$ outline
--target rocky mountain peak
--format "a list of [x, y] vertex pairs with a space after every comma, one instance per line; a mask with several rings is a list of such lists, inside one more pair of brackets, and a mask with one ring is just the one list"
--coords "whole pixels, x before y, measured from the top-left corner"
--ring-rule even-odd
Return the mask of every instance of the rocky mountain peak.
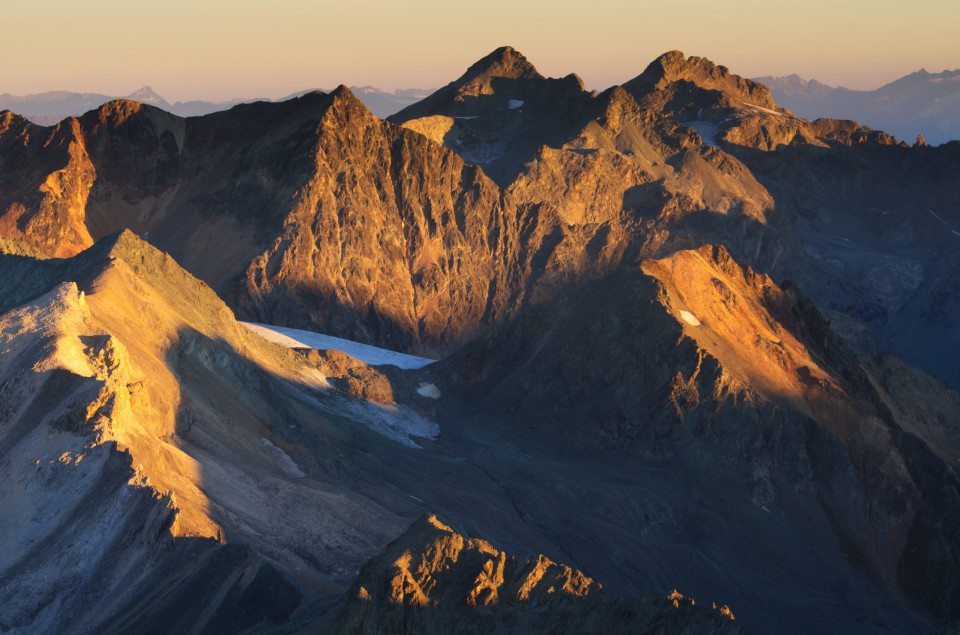
[[460, 79], [459, 82], [467, 82], [480, 77], [503, 77], [513, 79], [545, 79], [526, 58], [523, 54], [509, 46], [504, 46], [495, 50], [472, 65]]
[[121, 123], [142, 110], [145, 104], [141, 102], [127, 99], [117, 99], [105, 103], [94, 111], [89, 112], [82, 116], [82, 119], [94, 118], [102, 124], [110, 124], [115, 125]]
[[773, 109], [777, 107], [768, 89], [761, 84], [731, 73], [727, 67], [715, 64], [708, 59], [694, 56], [687, 58], [681, 51], [670, 51], [657, 58], [637, 77], [624, 84], [624, 88], [638, 97], [652, 92], [668, 90], [670, 86], [679, 82], [689, 82], [702, 89], [720, 91], [732, 99], [752, 105]]
[[461, 77], [440, 89], [425, 99], [400, 111], [389, 118], [390, 122], [401, 123], [426, 116], [441, 114], [447, 116], [475, 116], [481, 113], [480, 103], [489, 101], [490, 96], [495, 96], [504, 101], [503, 107], [507, 106], [506, 99], [516, 99], [515, 103], [532, 98], [540, 91], [560, 88], [562, 92], [583, 92], [582, 82], [575, 76], [568, 76], [560, 80], [544, 78], [523, 55], [511, 47], [505, 46], [495, 50], [469, 67]]
[[29, 121], [25, 118], [9, 110], [0, 111], [0, 134], [2, 134], [12, 127], [21, 128], [29, 124]]
[[372, 112], [347, 86], [341, 84], [327, 95], [318, 95], [326, 99], [326, 109], [323, 116], [323, 121], [331, 121], [341, 126], [349, 122], [356, 122], [364, 125], [376, 120]]

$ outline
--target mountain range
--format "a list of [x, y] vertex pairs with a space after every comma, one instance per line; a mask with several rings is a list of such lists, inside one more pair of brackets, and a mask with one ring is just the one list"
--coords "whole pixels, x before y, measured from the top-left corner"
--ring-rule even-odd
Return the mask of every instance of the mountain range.
[[[755, 81], [768, 87], [774, 100], [797, 115], [812, 120], [824, 117], [857, 121], [912, 143], [921, 135], [926, 143], [937, 145], [960, 139], [960, 119], [957, 115], [960, 98], [960, 70], [930, 73], [922, 69], [871, 91], [828, 86], [814, 79], [806, 80], [797, 75], [756, 77]], [[67, 116], [78, 116], [115, 99], [126, 99], [153, 105], [182, 117], [200, 116], [227, 109], [237, 104], [272, 100], [239, 98], [216, 102], [198, 100], [170, 103], [147, 85], [128, 95], [116, 97], [97, 94], [57, 91], [21, 96], [0, 94], [0, 108], [17, 112], [36, 124], [53, 125]], [[351, 87], [351, 91], [378, 117], [386, 118], [424, 99], [435, 91], [429, 89], [400, 89], [391, 93], [371, 86]], [[277, 100], [281, 101], [312, 92], [305, 89]]]
[[755, 80], [769, 87], [775, 100], [799, 116], [807, 118], [829, 117], [855, 120], [890, 133], [900, 139], [912, 143], [921, 135], [926, 143], [937, 145], [960, 139], [960, 73], [960, 69], [931, 73], [921, 69], [874, 90], [853, 90], [841, 87], [832, 87], [813, 80], [806, 80], [794, 74], [782, 77], [760, 77]]
[[[12, 112], [0, 113], [0, 468], [2, 479], [0, 628], [14, 632], [851, 632], [928, 632], [960, 621], [960, 375], [958, 370], [960, 302], [960, 143], [915, 147], [853, 121], [797, 118], [764, 86], [703, 58], [665, 52], [632, 80], [597, 94], [575, 75], [547, 79], [517, 50], [503, 46], [438, 91], [382, 120], [346, 87], [185, 118], [140, 101], [118, 100], [44, 128]], [[289, 349], [264, 339], [236, 320], [318, 332], [438, 360], [419, 368], [370, 365], [337, 350]]]
[[[10, 110], [19, 113], [34, 123], [42, 125], [54, 125], [66, 117], [77, 116], [117, 99], [131, 100], [154, 106], [181, 117], [200, 116], [228, 109], [238, 104], [272, 100], [265, 98], [238, 98], [216, 102], [198, 100], [170, 103], [147, 85], [130, 94], [120, 97], [89, 93], [78, 93], [66, 91], [53, 91], [22, 96], [13, 95], [8, 93], [0, 94], [0, 110]], [[420, 89], [401, 89], [391, 93], [369, 86], [351, 88], [355, 95], [377, 116], [385, 117], [426, 96], [433, 91]], [[300, 91], [276, 101], [282, 101], [303, 95], [310, 91]]]

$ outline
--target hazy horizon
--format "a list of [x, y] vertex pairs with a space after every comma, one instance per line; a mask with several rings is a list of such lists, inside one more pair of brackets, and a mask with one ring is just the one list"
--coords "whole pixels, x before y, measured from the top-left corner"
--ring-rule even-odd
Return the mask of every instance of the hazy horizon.
[[[953, 26], [960, 21], [960, 4], [939, 0], [928, 0], [913, 6], [889, 2], [695, 0], [680, 7], [620, 0], [600, 0], [590, 3], [492, 0], [481, 7], [422, 0], [399, 4], [381, 0], [240, 2], [170, 0], [161, 8], [109, 0], [93, 0], [82, 5], [50, 0], [6, 9], [8, 30], [0, 45], [5, 58], [19, 61], [0, 70], [0, 93], [23, 95], [59, 90], [124, 96], [147, 84], [168, 101], [220, 101], [236, 98], [279, 98], [311, 87], [372, 86], [385, 90], [438, 88], [455, 79], [471, 64], [501, 45], [510, 45], [525, 54], [543, 75], [557, 77], [576, 72], [590, 89], [602, 90], [635, 77], [655, 58], [670, 49], [705, 57], [746, 77], [797, 75], [831, 85], [870, 90], [923, 68], [931, 72], [960, 68], [960, 52], [954, 44]], [[43, 25], [40, 33], [23, 25]]]

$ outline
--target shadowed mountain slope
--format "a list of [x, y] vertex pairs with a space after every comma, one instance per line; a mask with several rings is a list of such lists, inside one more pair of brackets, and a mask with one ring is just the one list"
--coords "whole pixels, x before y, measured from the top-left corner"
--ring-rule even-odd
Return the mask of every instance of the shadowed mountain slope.
[[[800, 548], [781, 535], [767, 553], [761, 528], [747, 530], [756, 540], [754, 558], [778, 558], [812, 549], [822, 556], [809, 583], [803, 581], [804, 567], [790, 566], [794, 599], [811, 592], [799, 590], [821, 575], [852, 580], [843, 559], [873, 572], [871, 577], [902, 601], [923, 605], [945, 617], [957, 609], [955, 564], [941, 564], [959, 558], [952, 535], [959, 520], [954, 514], [960, 490], [955, 460], [960, 456], [960, 419], [949, 413], [957, 396], [940, 382], [902, 364], [857, 358], [795, 288], [780, 289], [768, 278], [736, 264], [722, 248], [705, 247], [695, 252], [681, 251], [666, 259], [644, 261], [641, 272], [623, 271], [571, 293], [561, 312], [528, 312], [511, 328], [474, 342], [449, 361], [461, 394], [511, 418], [522, 435], [538, 436], [571, 453], [610, 447], [653, 462], [669, 457], [695, 474], [711, 474], [712, 484], [692, 477], [691, 495], [723, 500], [733, 492], [800, 531], [811, 544]], [[708, 538], [693, 531], [686, 537], [705, 551], [731, 552], [732, 546], [708, 546], [731, 529], [715, 525]], [[781, 597], [764, 601], [779, 608], [779, 616], [792, 614]], [[908, 399], [900, 389], [887, 389], [901, 381], [918, 388]], [[746, 518], [746, 511], [730, 509], [722, 516]], [[905, 372], [895, 381], [884, 367]], [[894, 412], [887, 405], [904, 399]]]

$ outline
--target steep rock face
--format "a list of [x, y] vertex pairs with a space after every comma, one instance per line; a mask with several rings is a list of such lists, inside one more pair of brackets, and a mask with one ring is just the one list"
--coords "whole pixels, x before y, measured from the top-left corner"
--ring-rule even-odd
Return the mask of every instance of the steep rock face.
[[[481, 122], [500, 121], [502, 104], [454, 95], [476, 84], [477, 67], [503, 67], [490, 61], [506, 51], [493, 54], [446, 89], [448, 94], [443, 99], [441, 93], [418, 104], [418, 118], [403, 124], [457, 151], [465, 160], [481, 164], [486, 172], [494, 167], [450, 136], [461, 125], [477, 126], [474, 139], [487, 145], [522, 142], [528, 146], [527, 164], [497, 178], [520, 203], [545, 206], [567, 227], [559, 227], [558, 245], [548, 257], [548, 270], [570, 271], [569, 263], [577, 263], [568, 279], [610, 270], [623, 262], [702, 244], [700, 236], [720, 236], [738, 256], [773, 271], [784, 253], [799, 250], [799, 245], [776, 235], [783, 233], [780, 219], [773, 217], [774, 228], [765, 228], [773, 204], [768, 194], [739, 161], [718, 148], [710, 148], [689, 129], [664, 116], [663, 112], [638, 102], [629, 92], [617, 86], [598, 96], [580, 100], [580, 107], [565, 112], [569, 99], [554, 99], [545, 113], [536, 112], [539, 124], [514, 131]], [[470, 120], [465, 123], [446, 116], [453, 103], [470, 103]], [[529, 93], [548, 95], [550, 90], [526, 78]], [[725, 73], [726, 81], [736, 88], [739, 78]], [[504, 77], [503, 90], [521, 80]], [[688, 82], [691, 90], [720, 94]], [[664, 82], [679, 81], [675, 73], [665, 76]], [[400, 113], [391, 120], [402, 121], [405, 115]], [[689, 76], [706, 81], [696, 72]]]
[[605, 596], [599, 584], [575, 570], [553, 562], [541, 555], [522, 562], [481, 540], [462, 537], [431, 515], [420, 518], [406, 533], [388, 546], [385, 552], [365, 565], [330, 629], [340, 632], [366, 633], [391, 632], [404, 633], [477, 632], [611, 632], [740, 633], [730, 609], [710, 610], [675, 592], [668, 597], [648, 597], [637, 601]]
[[[413, 349], [421, 338], [429, 347], [456, 342], [492, 314], [503, 311], [512, 286], [508, 279], [519, 253], [516, 206], [481, 171], [419, 135], [378, 121], [347, 91], [335, 93], [319, 125], [314, 176], [297, 197], [294, 209], [284, 222], [283, 235], [246, 270], [241, 310], [259, 321], [313, 325], [357, 339], [379, 342], [398, 348]], [[355, 315], [370, 314], [371, 320], [354, 324]]]
[[[481, 171], [419, 135], [379, 121], [344, 88], [331, 95], [313, 94], [278, 104], [249, 104], [213, 116], [184, 120], [136, 102], [112, 102], [78, 120], [69, 119], [51, 133], [75, 135], [72, 148], [90, 149], [80, 157], [96, 166], [97, 181], [84, 177], [84, 197], [48, 196], [29, 209], [22, 203], [11, 203], [5, 236], [26, 237], [20, 228], [32, 215], [44, 223], [31, 225], [28, 241], [50, 254], [69, 255], [90, 244], [91, 239], [128, 226], [163, 248], [224, 295], [245, 317], [325, 330], [397, 347], [417, 349], [422, 338], [428, 351], [468, 336], [483, 321], [503, 311], [519, 287], [511, 270], [519, 259], [517, 208]], [[22, 152], [40, 152], [28, 130], [51, 134], [9, 116], [4, 137], [11, 147], [25, 147], [10, 157], [9, 188], [25, 182], [24, 170], [47, 170]], [[73, 241], [62, 237], [72, 226], [85, 235]]]
[[[811, 303], [789, 286], [780, 290], [771, 280], [735, 263], [723, 248], [706, 247], [642, 263], [643, 273], [625, 270], [571, 293], [561, 312], [527, 312], [515, 325], [468, 347], [451, 360], [464, 394], [515, 418], [518, 426], [547, 426], [577, 447], [614, 446], [643, 457], [723, 455], [737, 487], [749, 491], [755, 505], [775, 510], [808, 535], [826, 536], [877, 576], [894, 598], [945, 619], [957, 611], [957, 549], [953, 537], [960, 520], [955, 514], [956, 502], [942, 505], [934, 500], [960, 501], [955, 444], [960, 421], [947, 411], [955, 396], [944, 386], [914, 378], [915, 394], [883, 386], [889, 371], [871, 370], [871, 363], [857, 358], [832, 331]], [[897, 403], [895, 414], [886, 406]]]
[[52, 128], [40, 128], [7, 111], [0, 114], [0, 224], [0, 234], [18, 239], [52, 256], [70, 256], [93, 243], [85, 222], [86, 206], [91, 186], [98, 175], [88, 155], [77, 121], [66, 121]]

